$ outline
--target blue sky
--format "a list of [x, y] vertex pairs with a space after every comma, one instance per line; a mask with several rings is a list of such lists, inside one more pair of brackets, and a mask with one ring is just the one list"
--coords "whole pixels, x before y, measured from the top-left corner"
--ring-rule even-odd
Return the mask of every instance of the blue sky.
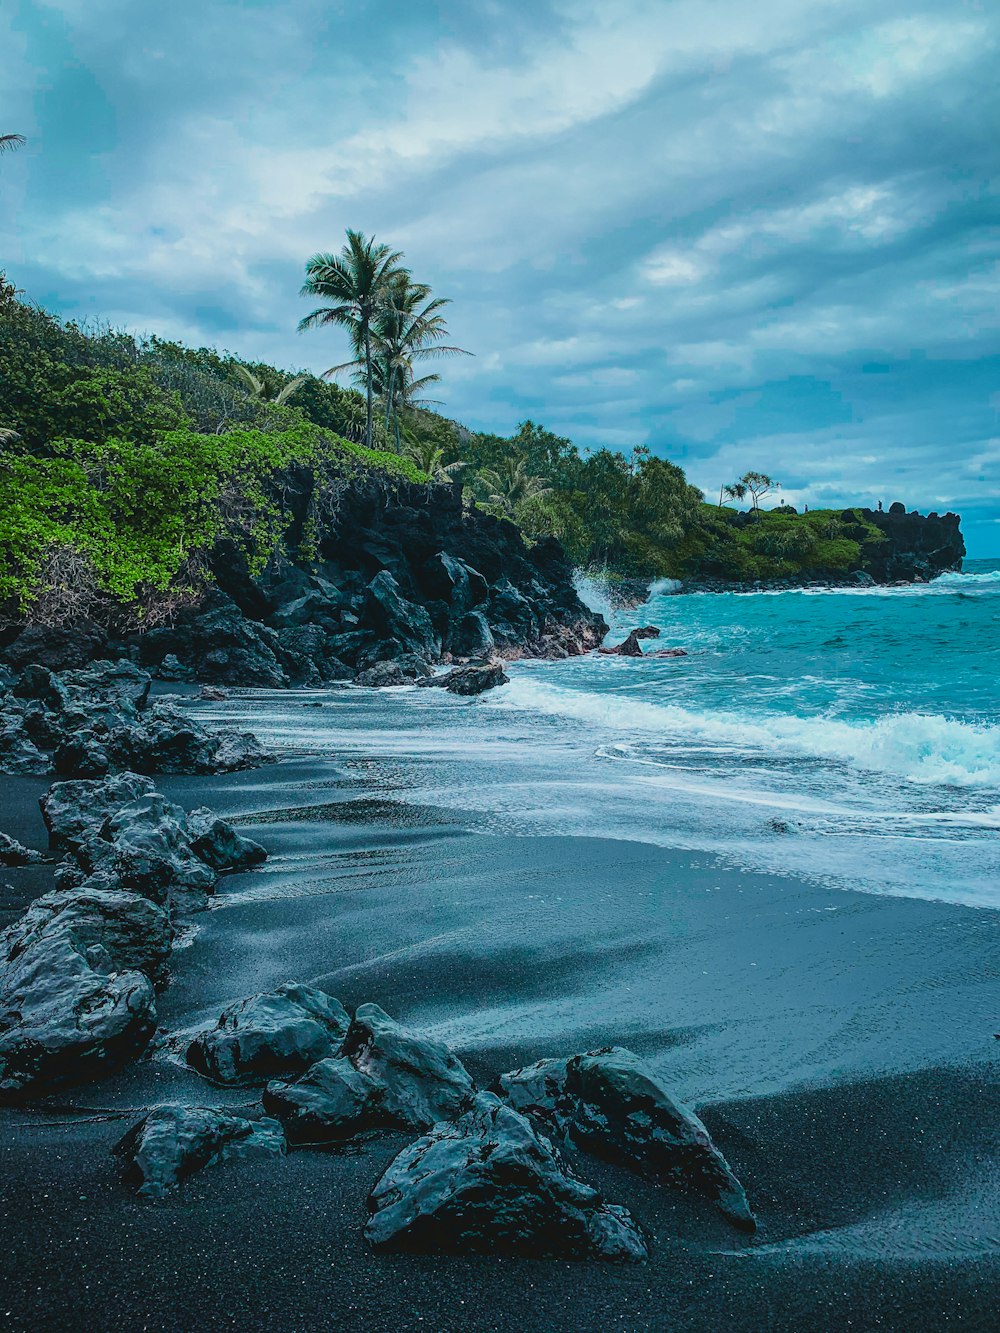
[[348, 225], [404, 248], [414, 273], [452, 299], [451, 332], [476, 357], [447, 363], [441, 394], [447, 413], [472, 426], [508, 432], [528, 415], [586, 446], [646, 444], [681, 463], [707, 493], [751, 466], [774, 474], [793, 503], [891, 502], [962, 513], [971, 555], [1000, 554], [1000, 79], [1000, 14], [993, 0], [603, 0], [443, 0], [424, 4], [377, 0], [174, 0], [167, 6], [124, 0], [8, 0], [0, 12], [0, 131], [28, 134], [28, 147], [4, 160], [0, 185], [0, 267], [49, 307], [319, 372], [345, 354], [334, 333], [296, 334], [302, 266], [311, 252], [338, 247]]

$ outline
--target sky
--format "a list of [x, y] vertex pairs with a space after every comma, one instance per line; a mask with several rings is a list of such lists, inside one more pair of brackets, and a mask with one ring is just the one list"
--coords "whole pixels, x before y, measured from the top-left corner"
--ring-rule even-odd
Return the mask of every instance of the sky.
[[0, 266], [33, 298], [68, 317], [90, 317], [316, 373], [347, 358], [342, 335], [328, 330], [297, 334], [305, 259], [339, 247], [349, 226], [402, 248], [413, 273], [449, 299], [452, 338], [476, 355], [443, 363], [442, 411], [474, 428], [509, 433], [529, 417], [589, 448], [643, 445], [681, 464], [708, 496], [749, 468], [770, 472], [797, 506], [903, 501], [909, 508], [961, 512], [970, 556], [1000, 555], [1000, 9], [995, 0], [578, 0], [170, 0], [7, 0], [0, 9], [0, 133], [24, 132], [29, 144], [0, 164]]

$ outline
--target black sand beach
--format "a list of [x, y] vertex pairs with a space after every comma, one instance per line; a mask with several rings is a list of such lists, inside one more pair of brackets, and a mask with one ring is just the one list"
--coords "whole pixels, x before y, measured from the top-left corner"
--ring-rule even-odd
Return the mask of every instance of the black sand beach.
[[[362, 1237], [367, 1192], [405, 1139], [383, 1135], [352, 1151], [294, 1151], [284, 1160], [235, 1162], [201, 1173], [164, 1203], [137, 1201], [122, 1188], [109, 1150], [142, 1108], [163, 1101], [237, 1103], [254, 1099], [253, 1091], [218, 1092], [161, 1053], [104, 1082], [1, 1117], [3, 1323], [13, 1329], [397, 1329], [689, 1329], [994, 1328], [1000, 1289], [999, 1095], [992, 1022], [999, 962], [994, 912], [824, 888], [795, 879], [742, 872], [697, 855], [607, 839], [469, 833], [462, 812], [394, 804], [391, 783], [368, 766], [299, 757], [260, 771], [220, 778], [158, 780], [170, 798], [240, 818], [271, 854], [263, 869], [225, 880], [188, 946], [177, 950], [158, 1012], [170, 1033], [196, 1025], [232, 999], [292, 979], [318, 983], [349, 1005], [366, 1000], [450, 1043], [480, 1081], [527, 1060], [620, 1042], [642, 1054], [702, 1115], [745, 1186], [761, 1225], [752, 1241], [738, 1236], [706, 1206], [589, 1160], [584, 1173], [653, 1233], [653, 1260], [644, 1266], [374, 1256]], [[43, 847], [38, 779], [4, 779], [4, 831]], [[4, 872], [3, 925], [46, 887], [47, 868]]]

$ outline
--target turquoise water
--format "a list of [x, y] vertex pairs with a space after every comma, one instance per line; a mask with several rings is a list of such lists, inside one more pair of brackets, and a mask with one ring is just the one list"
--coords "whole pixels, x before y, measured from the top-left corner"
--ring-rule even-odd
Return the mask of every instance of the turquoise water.
[[[898, 588], [679, 595], [665, 582], [638, 611], [610, 612], [593, 582], [580, 585], [586, 601], [602, 608], [614, 627], [609, 643], [637, 623], [661, 626], [662, 638], [643, 647], [684, 647], [688, 657], [631, 659], [591, 657], [554, 664], [523, 664], [493, 707], [527, 709], [556, 718], [594, 740], [596, 757], [620, 773], [607, 778], [609, 797], [619, 781], [645, 793], [650, 810], [633, 814], [637, 826], [666, 799], [674, 804], [679, 838], [693, 846], [698, 823], [714, 828], [716, 836], [699, 842], [729, 854], [834, 878], [854, 876], [880, 889], [1000, 906], [997, 836], [1000, 819], [1000, 561], [979, 561], [929, 584]], [[780, 852], [760, 845], [767, 829], [787, 837]], [[755, 829], [750, 807], [767, 816], [763, 830]], [[897, 858], [874, 874], [870, 858]]]
[[584, 581], [580, 592], [613, 621], [612, 643], [633, 626], [653, 622], [664, 631], [656, 646], [684, 646], [687, 657], [627, 659], [594, 655], [560, 662], [519, 662], [510, 667], [511, 684], [478, 699], [459, 699], [437, 689], [319, 691], [306, 709], [284, 697], [255, 701], [247, 721], [269, 744], [337, 755], [363, 785], [394, 800], [442, 807], [468, 826], [487, 832], [571, 833], [642, 841], [715, 855], [727, 864], [810, 877], [830, 886], [1000, 909], [1000, 561], [969, 563], [968, 572], [907, 588], [680, 595], [661, 584], [645, 606], [628, 613], [607, 613], [600, 588]]

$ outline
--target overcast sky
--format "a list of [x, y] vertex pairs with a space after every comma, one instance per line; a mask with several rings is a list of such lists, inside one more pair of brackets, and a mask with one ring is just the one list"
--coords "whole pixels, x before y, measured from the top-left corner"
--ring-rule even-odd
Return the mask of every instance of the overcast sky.
[[962, 513], [971, 555], [1000, 555], [1000, 8], [995, 0], [502, 0], [169, 0], [7, 0], [0, 8], [0, 132], [25, 132], [30, 143], [0, 167], [0, 267], [46, 306], [317, 372], [345, 357], [336, 333], [295, 334], [303, 263], [313, 251], [338, 248], [349, 225], [403, 248], [415, 274], [452, 299], [451, 332], [475, 357], [445, 364], [445, 412], [474, 427], [509, 432], [528, 416], [586, 446], [646, 444], [681, 463], [709, 495], [747, 467], [771, 471], [793, 503], [891, 502]]

